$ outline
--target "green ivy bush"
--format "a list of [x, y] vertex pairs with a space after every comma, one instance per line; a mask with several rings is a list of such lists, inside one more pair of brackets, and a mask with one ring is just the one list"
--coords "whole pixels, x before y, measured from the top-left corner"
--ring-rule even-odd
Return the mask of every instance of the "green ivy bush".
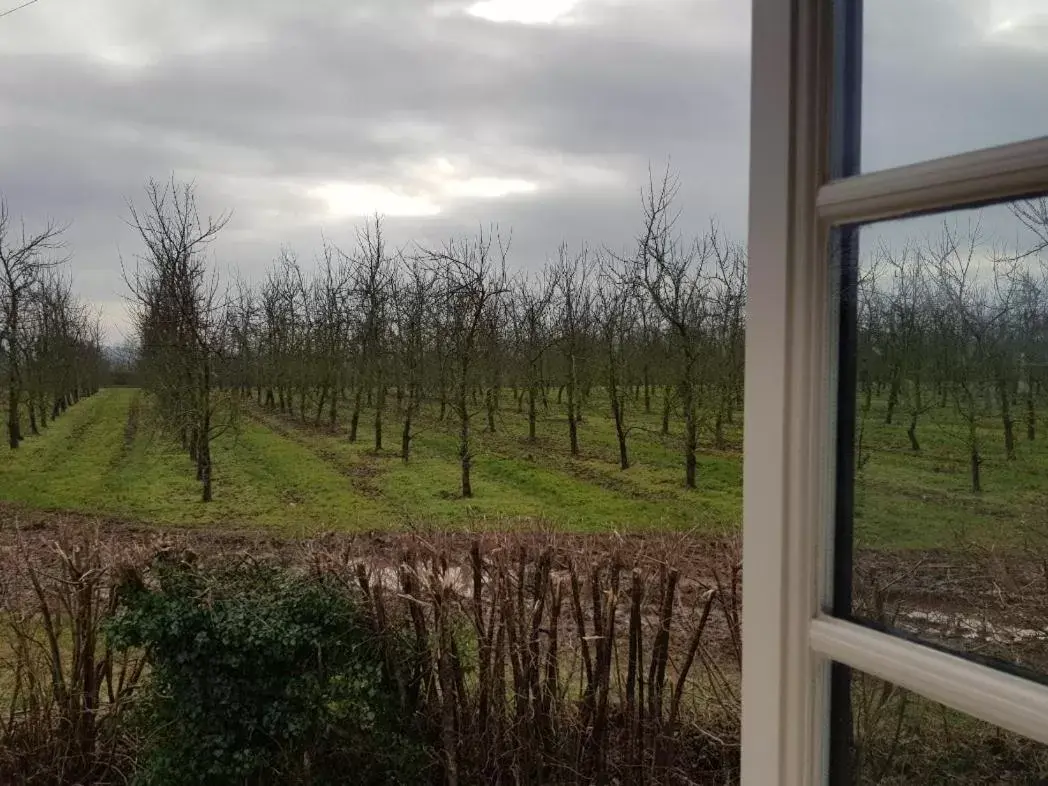
[[377, 644], [354, 599], [332, 582], [270, 567], [254, 566], [206, 573], [186, 564], [157, 564], [158, 588], [122, 587], [118, 609], [108, 624], [109, 639], [117, 649], [145, 647], [152, 667], [149, 694], [142, 701], [134, 723], [147, 742], [139, 770], [141, 783], [162, 786], [169, 784], [372, 784], [425, 782], [425, 749], [409, 718], [402, 716], [394, 689], [383, 678]]

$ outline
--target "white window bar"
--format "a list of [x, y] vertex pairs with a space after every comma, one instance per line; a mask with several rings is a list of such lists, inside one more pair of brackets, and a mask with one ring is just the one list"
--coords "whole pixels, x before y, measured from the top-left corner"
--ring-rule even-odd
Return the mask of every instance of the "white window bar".
[[[819, 0], [754, 0], [751, 124], [749, 270], [747, 310], [744, 471], [744, 579], [742, 719], [742, 782], [748, 786], [808, 786], [819, 781], [823, 770], [828, 668], [809, 648], [808, 625], [820, 607], [816, 544], [832, 480], [822, 462], [828, 429], [828, 343], [811, 340], [827, 331], [830, 283], [816, 233], [815, 200], [818, 186], [825, 180], [825, 96], [815, 72], [826, 48], [820, 49]], [[811, 481], [824, 478], [824, 489]]]
[[866, 174], [831, 182], [821, 187], [817, 199], [818, 214], [821, 219], [836, 224], [865, 223], [919, 213], [959, 207], [971, 204], [1010, 200], [1048, 190], [1048, 137], [1035, 139]]
[[811, 622], [810, 637], [812, 648], [827, 658], [838, 661], [912, 691], [926, 698], [1048, 745], [1048, 687], [953, 655], [832, 617], [821, 616]]

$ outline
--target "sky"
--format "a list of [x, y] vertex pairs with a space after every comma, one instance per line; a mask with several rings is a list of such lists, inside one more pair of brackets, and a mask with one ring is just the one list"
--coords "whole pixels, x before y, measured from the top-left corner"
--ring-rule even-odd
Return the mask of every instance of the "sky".
[[[66, 237], [76, 289], [100, 311], [108, 339], [118, 342], [127, 325], [120, 260], [131, 261], [141, 248], [127, 225], [128, 201], [141, 201], [148, 178], [194, 179], [203, 213], [234, 212], [213, 251], [216, 268], [256, 280], [286, 244], [308, 265], [324, 238], [351, 248], [355, 229], [369, 214], [383, 213], [393, 243], [430, 245], [492, 225], [511, 238], [510, 265], [538, 269], [561, 242], [625, 248], [639, 229], [641, 193], [650, 166], [660, 172], [668, 163], [681, 179], [682, 228], [699, 233], [714, 218], [733, 239], [745, 240], [748, 178], [750, 15], [746, 0], [228, 0], [38, 0], [0, 19], [0, 192], [30, 228], [51, 219], [70, 224]], [[862, 168], [868, 171], [1048, 133], [1048, 3], [1043, 0], [865, 0]]]

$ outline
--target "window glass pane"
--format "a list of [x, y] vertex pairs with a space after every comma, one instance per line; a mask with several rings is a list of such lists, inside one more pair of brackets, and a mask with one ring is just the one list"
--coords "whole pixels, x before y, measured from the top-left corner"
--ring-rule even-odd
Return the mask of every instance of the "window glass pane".
[[[842, 485], [854, 474], [851, 518], [845, 494], [838, 535], [846, 545], [849, 524], [854, 545], [852, 560], [852, 615], [858, 619], [1008, 667], [1048, 675], [1048, 198], [864, 226], [859, 231], [854, 341], [842, 340], [842, 359], [855, 358], [852, 396], [842, 395], [840, 413], [845, 436], [850, 406], [854, 406], [853, 461], [840, 467]], [[847, 314], [850, 300], [844, 292], [841, 309]]]
[[862, 170], [872, 171], [1048, 134], [1048, 96], [1043, 83], [1048, 67], [1048, 5], [1041, 0], [878, 0], [864, 3], [863, 42]]
[[834, 733], [852, 734], [846, 742], [849, 754], [834, 767], [851, 769], [832, 782], [887, 785], [905, 784], [1039, 784], [1048, 774], [1048, 747], [949, 708], [862, 672], [852, 670], [850, 695], [851, 707], [851, 727], [834, 728]]

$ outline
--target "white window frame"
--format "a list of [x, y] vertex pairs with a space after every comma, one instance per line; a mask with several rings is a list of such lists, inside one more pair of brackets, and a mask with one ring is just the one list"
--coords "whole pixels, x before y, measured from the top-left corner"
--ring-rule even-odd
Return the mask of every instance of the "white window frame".
[[827, 174], [833, 72], [831, 0], [753, 0], [749, 241], [745, 407], [742, 740], [742, 782], [744, 786], [807, 786], [828, 781], [830, 662], [838, 662], [889, 681], [972, 716], [1048, 744], [1048, 687], [952, 655], [830, 616], [833, 514], [836, 335], [834, 279], [827, 249], [831, 227], [1023, 197], [1048, 190], [1048, 137], [834, 181]]

